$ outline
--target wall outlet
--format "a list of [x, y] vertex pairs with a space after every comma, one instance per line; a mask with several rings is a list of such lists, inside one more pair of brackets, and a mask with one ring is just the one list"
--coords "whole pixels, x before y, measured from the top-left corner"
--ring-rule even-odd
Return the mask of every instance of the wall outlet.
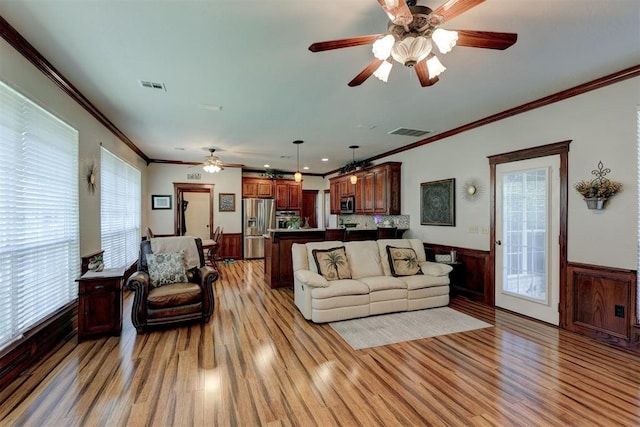
[[625, 307], [621, 305], [615, 305], [615, 316], [617, 317], [624, 318], [625, 316]]
[[479, 233], [479, 226], [475, 225], [469, 227], [469, 233], [475, 234]]

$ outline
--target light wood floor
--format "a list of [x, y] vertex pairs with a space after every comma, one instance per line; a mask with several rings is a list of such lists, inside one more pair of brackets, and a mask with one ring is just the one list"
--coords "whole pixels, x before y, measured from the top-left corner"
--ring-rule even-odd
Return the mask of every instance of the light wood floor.
[[78, 345], [71, 340], [0, 394], [0, 426], [38, 426], [214, 426], [295, 425], [299, 426], [450, 425], [632, 426], [640, 424], [640, 357], [558, 329], [461, 299], [454, 299], [450, 306], [495, 325], [496, 327], [356, 351], [351, 349], [328, 325], [314, 325], [304, 320], [295, 307], [291, 290], [268, 290], [264, 285], [262, 263], [255, 261], [223, 265], [223, 278], [216, 283], [217, 306], [209, 325], [194, 324], [137, 336], [129, 318], [131, 298], [126, 298], [123, 336], [92, 340]]

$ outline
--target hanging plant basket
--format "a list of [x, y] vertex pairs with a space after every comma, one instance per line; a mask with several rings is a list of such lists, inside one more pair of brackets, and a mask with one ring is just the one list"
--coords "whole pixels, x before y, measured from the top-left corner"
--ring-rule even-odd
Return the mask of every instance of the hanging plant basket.
[[573, 185], [576, 191], [582, 195], [587, 205], [587, 209], [602, 210], [606, 201], [622, 189], [623, 185], [619, 182], [609, 180], [605, 176], [612, 171], [608, 168], [604, 168], [601, 160], [598, 164], [598, 169], [593, 170], [591, 174], [597, 177], [591, 181], [580, 181]]
[[604, 207], [604, 205], [607, 200], [607, 198], [585, 198], [584, 201], [586, 202], [587, 206], [588, 209], [597, 210], [602, 210]]

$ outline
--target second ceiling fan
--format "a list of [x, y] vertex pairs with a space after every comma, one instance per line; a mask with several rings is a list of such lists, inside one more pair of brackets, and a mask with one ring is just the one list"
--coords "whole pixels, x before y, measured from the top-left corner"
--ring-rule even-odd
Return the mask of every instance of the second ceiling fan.
[[386, 82], [394, 60], [408, 67], [414, 68], [422, 87], [430, 86], [438, 82], [438, 76], [445, 68], [431, 50], [434, 43], [439, 51], [444, 54], [448, 52], [456, 45], [461, 46], [503, 50], [513, 45], [517, 40], [517, 33], [464, 30], [445, 30], [439, 27], [450, 20], [485, 1], [486, 0], [450, 0], [434, 10], [425, 6], [417, 5], [415, 0], [377, 0], [390, 19], [386, 33], [382, 33], [314, 43], [309, 46], [310, 51], [317, 52], [372, 44], [375, 57], [370, 64], [347, 84], [352, 87], [360, 85], [372, 75]]

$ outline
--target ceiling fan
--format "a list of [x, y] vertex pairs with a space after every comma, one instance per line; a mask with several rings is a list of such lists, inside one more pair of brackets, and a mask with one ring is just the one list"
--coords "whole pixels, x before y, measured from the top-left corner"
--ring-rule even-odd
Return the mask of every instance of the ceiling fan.
[[392, 66], [392, 59], [415, 70], [422, 87], [431, 86], [439, 80], [437, 76], [446, 69], [431, 50], [434, 43], [442, 54], [448, 53], [455, 45], [461, 46], [503, 50], [513, 45], [517, 40], [517, 33], [464, 30], [451, 31], [440, 28], [443, 24], [485, 1], [486, 0], [450, 0], [434, 10], [425, 6], [417, 5], [415, 0], [377, 0], [390, 19], [386, 33], [353, 37], [344, 39], [312, 43], [309, 47], [310, 51], [317, 52], [364, 45], [373, 45], [374, 60], [347, 84], [351, 87], [360, 85], [372, 75], [386, 82]]

